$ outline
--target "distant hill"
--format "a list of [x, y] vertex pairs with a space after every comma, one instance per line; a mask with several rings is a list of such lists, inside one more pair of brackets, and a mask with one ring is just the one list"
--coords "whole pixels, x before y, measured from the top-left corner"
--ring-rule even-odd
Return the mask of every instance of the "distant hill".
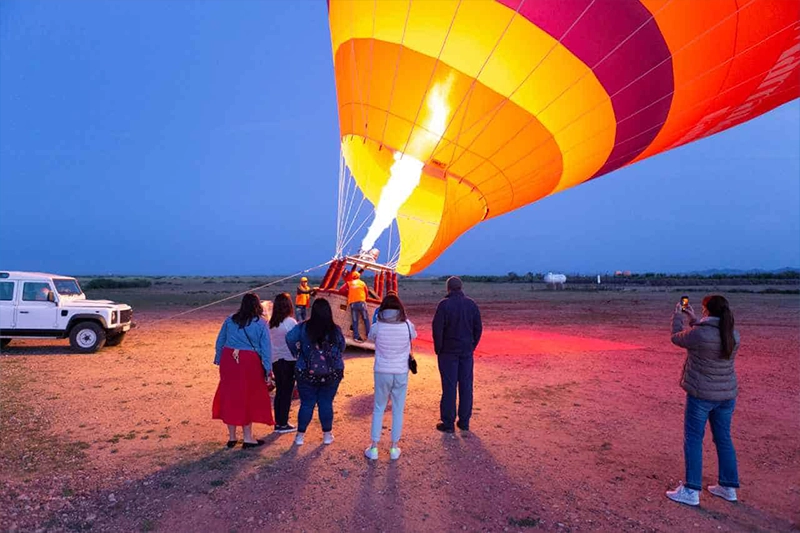
[[766, 274], [780, 274], [788, 272], [800, 272], [800, 268], [785, 267], [783, 268], [773, 270], [757, 269], [741, 270], [743, 269], [710, 269], [698, 271], [687, 272], [686, 274], [708, 277], [722, 275], [732, 275], [736, 276]]

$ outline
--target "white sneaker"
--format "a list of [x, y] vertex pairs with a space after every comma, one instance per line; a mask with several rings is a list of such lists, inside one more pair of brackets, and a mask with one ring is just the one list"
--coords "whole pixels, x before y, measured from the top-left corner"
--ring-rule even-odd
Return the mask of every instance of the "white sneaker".
[[295, 436], [294, 444], [299, 446], [304, 444], [304, 433], [297, 432], [296, 437]]
[[402, 450], [398, 447], [394, 447], [390, 448], [390, 459], [392, 460], [396, 460], [400, 457], [401, 451]]
[[376, 447], [371, 446], [366, 449], [364, 453], [367, 458], [371, 460], [377, 460], [379, 455], [378, 448]]
[[323, 444], [325, 445], [329, 445], [333, 443], [334, 439], [332, 432], [324, 432], [323, 440]]
[[695, 506], [699, 505], [699, 495], [700, 491], [685, 487], [681, 482], [675, 490], [666, 492], [666, 496], [670, 499], [674, 501], [688, 505]]
[[706, 488], [710, 493], [714, 495], [724, 499], [730, 502], [737, 502], [737, 492], [736, 488], [720, 486], [721, 485], [710, 485]]

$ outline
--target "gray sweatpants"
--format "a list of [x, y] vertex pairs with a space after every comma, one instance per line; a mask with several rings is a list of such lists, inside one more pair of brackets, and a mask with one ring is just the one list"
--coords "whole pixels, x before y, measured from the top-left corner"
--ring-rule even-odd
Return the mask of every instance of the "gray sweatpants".
[[408, 372], [397, 374], [380, 373], [374, 372], [375, 389], [374, 396], [374, 407], [372, 420], [371, 437], [373, 442], [378, 442], [381, 436], [384, 413], [390, 397], [392, 404], [392, 419], [391, 436], [393, 442], [397, 442], [401, 439], [405, 403], [408, 384]]

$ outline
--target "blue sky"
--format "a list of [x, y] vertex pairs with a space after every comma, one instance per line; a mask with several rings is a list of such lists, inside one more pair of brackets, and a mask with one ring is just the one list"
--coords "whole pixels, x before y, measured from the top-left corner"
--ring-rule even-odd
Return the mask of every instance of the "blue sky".
[[[0, 266], [5, 269], [44, 270], [64, 273], [177, 274], [188, 275], [290, 273], [328, 260], [334, 251], [338, 162], [338, 129], [330, 41], [324, 1], [277, 2], [215, 1], [18, 2], [3, 0], [0, 6]], [[713, 268], [776, 268], [800, 265], [800, 105], [795, 101], [745, 125], [645, 161], [485, 223], [464, 235], [425, 273], [432, 274], [560, 271], [593, 273], [617, 270], [677, 272]]]

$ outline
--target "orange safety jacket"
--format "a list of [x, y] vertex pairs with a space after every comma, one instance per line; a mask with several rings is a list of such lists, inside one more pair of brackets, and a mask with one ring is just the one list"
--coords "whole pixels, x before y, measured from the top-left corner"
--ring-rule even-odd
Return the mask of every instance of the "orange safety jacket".
[[368, 292], [367, 285], [359, 279], [354, 279], [348, 282], [348, 304], [359, 302], [366, 302]]
[[296, 293], [295, 305], [300, 306], [308, 306], [310, 300], [310, 296], [313, 291], [307, 284], [305, 286], [302, 284], [298, 286]]

